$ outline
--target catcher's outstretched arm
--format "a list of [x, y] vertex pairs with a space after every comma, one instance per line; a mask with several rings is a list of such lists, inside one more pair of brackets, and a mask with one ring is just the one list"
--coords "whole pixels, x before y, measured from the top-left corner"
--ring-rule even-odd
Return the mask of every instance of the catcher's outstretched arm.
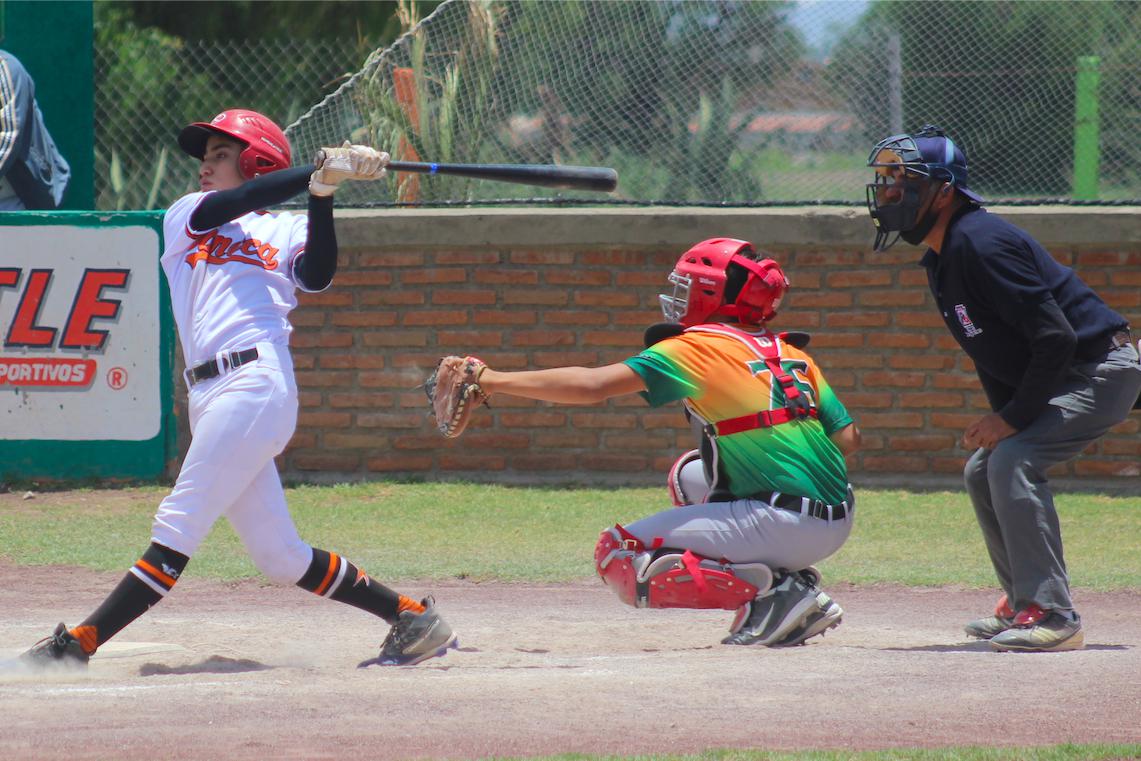
[[486, 368], [480, 377], [480, 384], [488, 394], [499, 393], [550, 402], [568, 404], [596, 404], [612, 397], [644, 391], [646, 387], [641, 377], [625, 364], [618, 363], [595, 368], [579, 367], [564, 367], [533, 371], [501, 372]]

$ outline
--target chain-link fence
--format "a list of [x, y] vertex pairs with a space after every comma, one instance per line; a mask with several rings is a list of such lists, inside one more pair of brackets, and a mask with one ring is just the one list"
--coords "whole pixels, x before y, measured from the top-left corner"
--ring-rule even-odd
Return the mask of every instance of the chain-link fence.
[[[160, 35], [141, 33], [96, 47], [95, 54], [95, 181], [96, 207], [103, 210], [161, 208], [196, 187], [196, 162], [180, 151], [176, 138], [181, 128], [194, 121], [209, 121], [216, 113], [229, 108], [249, 108], [266, 114], [285, 126], [348, 78], [369, 53], [359, 45], [332, 40], [256, 40], [244, 42], [182, 41]], [[295, 156], [298, 164], [312, 156]]]
[[[614, 166], [620, 173], [619, 189], [610, 196], [435, 176], [397, 175], [382, 183], [349, 185], [338, 192], [338, 205], [564, 202], [737, 205], [828, 203], [863, 204], [867, 151], [881, 137], [936, 122], [963, 146], [971, 162], [971, 186], [992, 200], [1120, 203], [1141, 201], [1141, 2], [966, 1], [962, 2], [741, 2], [734, 0], [448, 0], [394, 44], [352, 64], [338, 44], [257, 42], [231, 47], [205, 44], [142, 54], [145, 64], [127, 65], [111, 51], [97, 51], [101, 208], [163, 206], [188, 187], [192, 170], [173, 141], [182, 124], [237, 105], [263, 111], [287, 126], [298, 164], [320, 147], [347, 139], [376, 145], [405, 160], [480, 163], [549, 163]], [[159, 102], [143, 103], [131, 76], [161, 65], [171, 85]], [[226, 72], [224, 102], [212, 89], [218, 71]], [[295, 78], [284, 88], [278, 77], [286, 59]], [[345, 70], [356, 70], [330, 94], [330, 85]]]

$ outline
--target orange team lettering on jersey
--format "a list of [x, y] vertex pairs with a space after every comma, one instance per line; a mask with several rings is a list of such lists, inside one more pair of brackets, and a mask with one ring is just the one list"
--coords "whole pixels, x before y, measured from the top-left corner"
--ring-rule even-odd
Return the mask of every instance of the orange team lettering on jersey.
[[236, 242], [222, 235], [215, 229], [203, 234], [193, 236], [197, 245], [186, 257], [186, 261], [192, 267], [203, 260], [209, 264], [225, 264], [231, 262], [236, 262], [258, 266], [271, 270], [277, 268], [276, 256], [279, 249], [256, 239], [247, 239]]
[[160, 262], [170, 285], [171, 305], [187, 365], [196, 365], [215, 357], [218, 352], [244, 349], [261, 340], [286, 347], [292, 328], [288, 315], [297, 305], [296, 291], [303, 286], [294, 279], [294, 265], [304, 248], [308, 226], [308, 215], [285, 212], [265, 213], [251, 212], [207, 230], [192, 229], [191, 222], [194, 212], [213, 191], [189, 193], [169, 207], [163, 219], [164, 252]]

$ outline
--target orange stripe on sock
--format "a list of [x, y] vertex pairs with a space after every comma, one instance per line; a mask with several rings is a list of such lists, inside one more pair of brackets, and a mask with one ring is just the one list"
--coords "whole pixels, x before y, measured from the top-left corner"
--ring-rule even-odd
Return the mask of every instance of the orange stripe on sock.
[[85, 653], [89, 655], [94, 654], [98, 646], [97, 628], [89, 625], [87, 626], [80, 626], [69, 630], [69, 633], [79, 642]]
[[135, 564], [140, 568], [161, 582], [168, 587], [173, 587], [177, 580], [156, 568], [145, 560], [141, 559]]
[[334, 577], [340, 561], [339, 557], [334, 553], [330, 553], [330, 560], [326, 575], [321, 583], [315, 591], [315, 594], [322, 595], [326, 592], [331, 582]]
[[410, 610], [417, 614], [423, 613], [426, 609], [422, 604], [404, 595], [398, 595], [398, 606], [397, 610], [398, 614], [406, 610]]

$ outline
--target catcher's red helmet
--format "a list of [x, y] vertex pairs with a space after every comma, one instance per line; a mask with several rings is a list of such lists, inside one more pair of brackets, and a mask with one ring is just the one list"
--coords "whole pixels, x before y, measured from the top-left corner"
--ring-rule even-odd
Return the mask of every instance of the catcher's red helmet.
[[252, 110], [232, 109], [218, 114], [209, 123], [199, 122], [190, 124], [181, 131], [178, 137], [179, 146], [190, 156], [202, 160], [210, 134], [221, 134], [240, 141], [246, 146], [239, 156], [239, 171], [246, 179], [289, 167], [291, 163], [291, 150], [288, 140], [281, 129], [269, 118]]
[[758, 254], [750, 242], [729, 238], [714, 238], [698, 243], [682, 255], [668, 278], [675, 288], [672, 295], [659, 295], [664, 318], [689, 327], [707, 322], [716, 317], [731, 318], [746, 324], [761, 324], [773, 319], [790, 282], [772, 258], [758, 259]]

